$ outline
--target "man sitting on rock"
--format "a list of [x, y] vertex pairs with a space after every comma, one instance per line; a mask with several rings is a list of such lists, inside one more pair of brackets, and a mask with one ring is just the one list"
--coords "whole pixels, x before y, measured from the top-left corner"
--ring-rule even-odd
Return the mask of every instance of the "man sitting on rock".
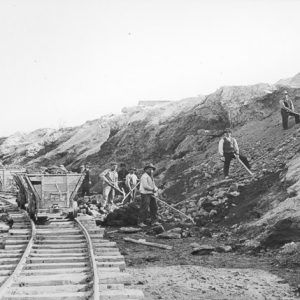
[[231, 131], [228, 127], [224, 132], [224, 137], [220, 140], [219, 145], [219, 153], [221, 156], [225, 158], [224, 165], [224, 175], [226, 179], [228, 178], [230, 163], [232, 159], [236, 158], [237, 155], [244, 164], [250, 171], [251, 167], [247, 158], [239, 153], [239, 148], [236, 139], [231, 136]]
[[147, 164], [144, 168], [144, 173], [141, 177], [140, 182], [140, 186], [141, 200], [140, 205], [139, 222], [139, 226], [142, 227], [146, 227], [145, 222], [147, 218], [148, 210], [148, 208], [150, 208], [150, 212], [151, 224], [153, 225], [157, 225], [158, 223], [156, 222], [157, 218], [157, 211], [158, 209], [156, 201], [154, 195], [158, 190], [158, 189], [155, 184], [153, 177], [153, 172], [154, 172], [156, 168], [151, 164]]
[[300, 123], [300, 116], [299, 114], [295, 112], [294, 106], [292, 101], [288, 96], [288, 95], [287, 91], [284, 91], [284, 98], [279, 101], [281, 110], [282, 122], [283, 129], [286, 130], [288, 129], [288, 120], [289, 116], [291, 116], [295, 117], [295, 122], [296, 124]]

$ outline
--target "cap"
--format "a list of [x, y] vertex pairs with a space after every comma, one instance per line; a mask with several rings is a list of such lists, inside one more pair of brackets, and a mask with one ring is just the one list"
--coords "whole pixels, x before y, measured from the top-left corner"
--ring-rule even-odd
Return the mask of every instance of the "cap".
[[150, 164], [146, 164], [144, 168], [144, 170], [149, 169], [147, 168], [152, 168], [155, 172], [156, 169], [152, 163], [148, 163]]

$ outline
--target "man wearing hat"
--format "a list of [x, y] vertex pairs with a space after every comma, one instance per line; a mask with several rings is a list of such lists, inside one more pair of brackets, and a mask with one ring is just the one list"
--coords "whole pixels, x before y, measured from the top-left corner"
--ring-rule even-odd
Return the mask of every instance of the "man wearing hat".
[[135, 173], [136, 172], [136, 168], [132, 167], [129, 170], [129, 172], [126, 177], [125, 182], [128, 192], [131, 191], [130, 195], [128, 197], [126, 202], [131, 202], [135, 200], [136, 190], [138, 182], [138, 178]]
[[83, 198], [85, 195], [88, 196], [90, 195], [90, 184], [91, 186], [90, 173], [89, 166], [87, 165], [82, 165], [81, 168], [81, 173], [83, 173], [84, 177], [82, 184], [81, 194]]
[[148, 208], [150, 209], [150, 214], [151, 222], [152, 224], [156, 222], [157, 216], [157, 212], [158, 208], [157, 205], [155, 197], [154, 199], [154, 194], [156, 193], [158, 189], [155, 184], [153, 177], [153, 172], [154, 172], [156, 168], [150, 163], [151, 164], [147, 164], [144, 168], [144, 173], [141, 177], [140, 182], [140, 188], [141, 198], [140, 209], [139, 222], [139, 226], [142, 227], [146, 226], [145, 222], [147, 218]]
[[118, 180], [120, 189], [125, 191], [125, 193], [128, 193], [129, 191], [126, 185], [126, 177], [128, 173], [126, 166], [126, 164], [125, 163], [121, 163], [120, 166], [120, 170], [118, 172]]
[[105, 170], [99, 175], [100, 177], [103, 181], [103, 197], [105, 202], [104, 203], [104, 207], [110, 210], [115, 196], [115, 188], [119, 190], [118, 181], [117, 164], [116, 162], [111, 162], [111, 166], [110, 168]]
[[284, 91], [284, 97], [279, 101], [281, 110], [282, 122], [283, 129], [286, 130], [288, 129], [288, 120], [289, 116], [291, 116], [295, 117], [295, 122], [296, 124], [300, 123], [300, 115], [295, 112], [294, 106], [292, 101], [288, 96], [288, 92], [286, 91]]
[[224, 137], [220, 140], [218, 150], [219, 148], [219, 154], [223, 157], [225, 158], [224, 165], [224, 174], [225, 178], [228, 178], [230, 164], [232, 159], [236, 158], [237, 155], [240, 159], [250, 171], [251, 167], [249, 163], [247, 158], [239, 153], [239, 148], [236, 139], [231, 136], [231, 131], [228, 127], [224, 132]]

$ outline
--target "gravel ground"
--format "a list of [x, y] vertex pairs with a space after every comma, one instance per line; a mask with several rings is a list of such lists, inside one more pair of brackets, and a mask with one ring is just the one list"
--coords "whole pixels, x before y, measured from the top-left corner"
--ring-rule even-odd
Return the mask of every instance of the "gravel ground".
[[238, 269], [210, 268], [198, 266], [169, 266], [165, 267], [128, 268], [128, 270], [135, 278], [134, 283], [139, 289], [143, 289], [147, 300], [154, 300], [159, 299], [172, 300], [176, 299], [180, 300], [221, 299], [243, 299], [245, 300], [276, 299], [280, 300], [285, 299], [296, 299], [290, 286], [282, 281], [279, 277], [263, 270], [249, 269]]
[[[144, 291], [147, 300], [166, 299], [194, 300], [199, 299], [234, 299], [238, 300], [257, 299], [298, 299], [294, 292], [300, 280], [300, 269], [295, 266], [282, 267], [275, 258], [275, 253], [271, 252], [252, 254], [234, 252], [222, 253], [213, 252], [209, 255], [191, 255], [191, 243], [210, 244], [215, 246], [223, 243], [213, 238], [201, 239], [196, 237], [173, 240], [163, 240], [140, 233], [128, 235], [120, 233], [107, 234], [109, 239], [117, 242], [118, 246], [126, 261], [127, 271], [133, 275], [134, 284], [133, 286]], [[129, 243], [122, 240], [125, 236], [137, 239], [144, 238], [148, 241], [165, 244], [173, 246], [173, 250], [166, 250]]]

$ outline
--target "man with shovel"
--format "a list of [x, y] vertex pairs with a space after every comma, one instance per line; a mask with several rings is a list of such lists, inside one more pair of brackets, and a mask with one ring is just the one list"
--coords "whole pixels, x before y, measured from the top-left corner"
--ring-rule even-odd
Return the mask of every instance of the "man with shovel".
[[294, 106], [292, 101], [288, 96], [288, 92], [286, 91], [284, 91], [284, 98], [279, 101], [281, 110], [282, 122], [283, 129], [286, 130], [288, 129], [288, 122], [289, 116], [291, 116], [295, 117], [295, 122], [296, 124], [300, 123], [300, 116], [299, 114], [295, 112]]
[[104, 204], [104, 208], [106, 208], [111, 211], [111, 207], [113, 203], [115, 195], [115, 190], [121, 191], [120, 190], [118, 184], [118, 174], [116, 170], [117, 170], [117, 164], [116, 162], [112, 162], [110, 168], [105, 170], [99, 175], [102, 180], [103, 180], [103, 197], [105, 202]]
[[139, 217], [139, 224], [137, 224], [141, 227], [146, 227], [145, 222], [147, 218], [148, 210], [149, 208], [150, 210], [151, 225], [156, 225], [159, 223], [155, 221], [157, 220], [157, 213], [158, 209], [157, 204], [155, 197], [155, 193], [159, 190], [155, 184], [153, 177], [153, 173], [156, 169], [152, 163], [148, 164], [144, 167], [144, 173], [141, 177], [140, 182], [140, 189], [141, 197]]
[[251, 167], [249, 163], [247, 158], [239, 153], [239, 148], [236, 139], [231, 136], [231, 131], [228, 127], [224, 132], [224, 137], [220, 140], [219, 145], [219, 154], [223, 157], [225, 158], [224, 165], [224, 175], [227, 180], [228, 177], [230, 164], [232, 159], [237, 158], [247, 169], [250, 172]]

